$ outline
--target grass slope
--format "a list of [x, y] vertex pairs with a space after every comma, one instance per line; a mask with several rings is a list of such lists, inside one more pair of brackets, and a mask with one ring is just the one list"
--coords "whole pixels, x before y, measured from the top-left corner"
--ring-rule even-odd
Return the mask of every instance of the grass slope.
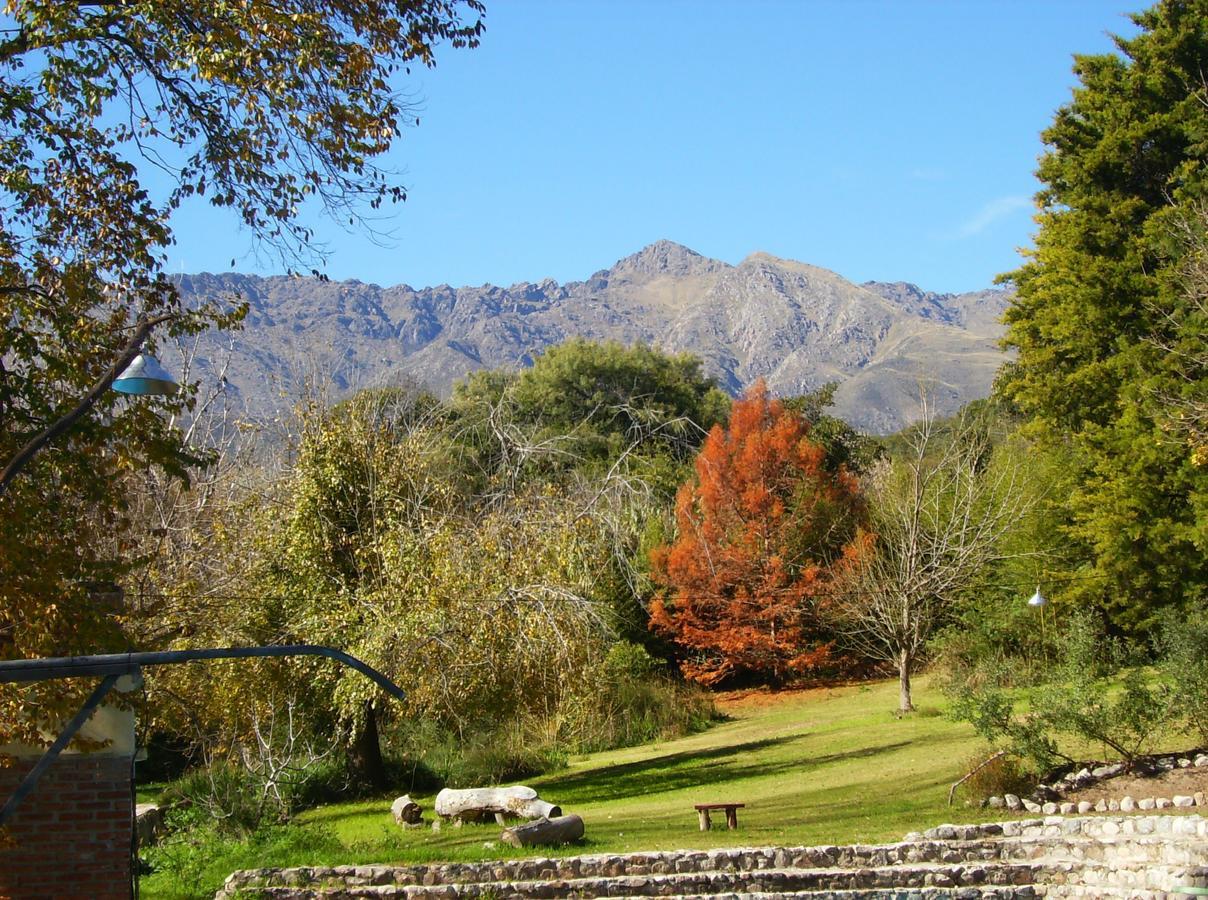
[[[764, 845], [810, 845], [895, 840], [905, 833], [947, 821], [970, 821], [987, 817], [977, 808], [946, 806], [947, 786], [962, 774], [979, 744], [971, 729], [940, 716], [940, 697], [923, 682], [915, 694], [921, 711], [903, 719], [896, 718], [897, 682], [725, 699], [718, 704], [729, 719], [703, 733], [677, 740], [587, 756], [573, 762], [569, 768], [528, 782], [545, 798], [585, 818], [587, 841], [567, 853]], [[144, 898], [210, 896], [228, 872], [237, 868], [288, 865], [487, 859], [524, 854], [494, 843], [500, 833], [496, 825], [403, 831], [392, 824], [388, 801], [331, 805], [302, 814], [294, 830], [212, 848], [190, 863], [188, 877], [163, 871], [142, 880]], [[739, 831], [699, 832], [693, 804], [718, 801], [747, 803], [739, 815]], [[431, 798], [417, 798], [431, 818]]]

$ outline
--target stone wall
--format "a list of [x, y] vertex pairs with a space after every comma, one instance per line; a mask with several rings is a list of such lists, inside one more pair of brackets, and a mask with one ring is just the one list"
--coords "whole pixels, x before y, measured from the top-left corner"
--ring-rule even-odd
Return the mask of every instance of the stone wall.
[[[9, 821], [8, 835], [0, 836], [0, 898], [7, 900], [126, 900], [131, 896], [132, 807], [130, 754], [61, 754]], [[0, 799], [10, 796], [36, 759], [25, 758], [0, 771]]]
[[1067, 819], [1058, 817], [976, 825], [947, 825], [909, 836], [894, 844], [628, 853], [404, 866], [347, 866], [249, 870], [232, 874], [218, 898], [231, 898], [268, 889], [276, 900], [306, 900], [334, 888], [349, 896], [376, 896], [381, 891], [405, 889], [407, 897], [506, 897], [529, 898], [628, 896], [741, 895], [753, 892], [848, 891], [882, 897], [885, 889], [909, 889], [911, 895], [981, 887], [981, 897], [1156, 897], [1181, 885], [1203, 885], [1208, 877], [1208, 822], [1196, 815]]

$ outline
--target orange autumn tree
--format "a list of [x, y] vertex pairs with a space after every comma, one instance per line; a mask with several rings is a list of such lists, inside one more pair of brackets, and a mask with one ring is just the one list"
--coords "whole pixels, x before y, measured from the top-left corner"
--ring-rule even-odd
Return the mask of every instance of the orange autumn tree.
[[651, 605], [651, 627], [682, 649], [681, 667], [686, 677], [709, 686], [737, 678], [781, 683], [832, 662], [833, 643], [825, 620], [830, 598], [864, 545], [863, 506], [855, 478], [843, 469], [827, 471], [824, 447], [810, 440], [808, 422], [772, 397], [761, 379], [733, 404], [728, 427], [714, 426], [695, 462], [695, 477], [679, 489], [676, 506], [678, 539], [652, 551], [653, 575], [664, 588]]

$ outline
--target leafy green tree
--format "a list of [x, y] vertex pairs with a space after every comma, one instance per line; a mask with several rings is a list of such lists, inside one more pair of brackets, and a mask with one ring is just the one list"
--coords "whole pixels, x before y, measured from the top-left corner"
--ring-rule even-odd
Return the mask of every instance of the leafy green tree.
[[665, 539], [671, 528], [668, 511], [676, 490], [690, 471], [691, 460], [711, 427], [725, 419], [731, 400], [701, 370], [701, 361], [687, 354], [670, 355], [647, 346], [573, 339], [540, 353], [531, 367], [520, 372], [482, 371], [458, 384], [451, 404], [462, 438], [479, 466], [482, 492], [506, 499], [538, 483], [558, 483], [581, 502], [610, 538], [611, 554], [601, 560], [596, 579], [612, 603], [613, 623], [628, 640], [644, 644], [659, 657], [669, 650], [646, 627], [648, 616], [644, 604], [652, 592], [648, 563], [648, 550]]
[[[101, 650], [125, 643], [111, 619], [94, 601], [88, 583], [118, 578], [128, 566], [111, 552], [126, 526], [121, 474], [155, 464], [180, 477], [203, 461], [159, 415], [189, 408], [191, 390], [172, 400], [127, 405], [105, 391], [113, 376], [156, 326], [171, 336], [234, 323], [240, 310], [185, 310], [162, 265], [173, 240], [170, 217], [190, 197], [230, 210], [251, 234], [292, 262], [310, 261], [310, 231], [297, 214], [311, 202], [344, 219], [404, 194], [377, 162], [409, 118], [392, 79], [410, 64], [432, 65], [436, 44], [473, 45], [482, 30], [478, 0], [390, 0], [217, 4], [186, 0], [59, 4], [17, 0], [7, 5], [0, 59], [0, 638], [4, 655], [32, 656]], [[55, 685], [0, 693], [0, 744], [11, 737], [38, 740], [36, 725], [21, 716], [22, 707], [61, 712], [82, 689]], [[53, 439], [52, 452], [33, 453]]]
[[488, 441], [496, 465], [527, 465], [529, 474], [543, 476], [571, 469], [599, 473], [612, 467], [622, 458], [656, 480], [673, 479], [663, 486], [669, 496], [680, 479], [659, 458], [675, 463], [689, 460], [713, 425], [725, 419], [730, 399], [702, 372], [700, 360], [688, 354], [670, 355], [639, 343], [629, 348], [612, 341], [600, 343], [576, 338], [548, 348], [535, 359], [532, 366], [515, 374], [495, 371], [476, 373], [455, 388], [454, 407], [481, 431], [493, 428], [510, 436], [512, 441]]
[[[315, 409], [306, 417], [296, 463], [289, 476], [287, 513], [268, 508], [259, 514], [278, 520], [278, 525], [262, 521], [267, 546], [252, 580], [257, 593], [280, 599], [266, 606], [262, 634], [246, 635], [255, 641], [316, 643], [351, 648], [364, 642], [364, 634], [391, 625], [381, 620], [381, 601], [403, 574], [414, 571], [414, 551], [441, 522], [460, 508], [462, 491], [448, 441], [442, 438], [435, 400], [426, 396], [393, 389], [363, 392], [329, 410]], [[376, 694], [345, 682], [358, 674], [324, 666], [314, 709], [333, 708], [357, 775], [380, 789], [386, 786], [378, 736]]]
[[1018, 349], [1017, 359], [1005, 369], [997, 389], [1029, 419], [1028, 433], [1071, 463], [1068, 534], [1084, 561], [1070, 579], [1069, 598], [1105, 608], [1117, 628], [1141, 629], [1151, 625], [1155, 609], [1201, 599], [1208, 576], [1204, 560], [1204, 470], [1195, 466], [1187, 447], [1167, 434], [1159, 398], [1172, 387], [1175, 361], [1161, 349], [1164, 341], [1202, 340], [1202, 320], [1180, 320], [1169, 313], [1183, 304], [1174, 276], [1182, 249], [1173, 236], [1174, 226], [1208, 192], [1208, 107], [1203, 62], [1208, 56], [1208, 1], [1164, 0], [1133, 19], [1142, 30], [1136, 37], [1116, 40], [1119, 53], [1075, 57], [1079, 85], [1043, 136], [1048, 147], [1037, 172], [1045, 187], [1037, 194], [1039, 231], [1028, 263], [1004, 277], [1015, 284], [1018, 295], [1006, 314], [1008, 346]]
[[810, 439], [824, 448], [826, 452], [825, 464], [830, 471], [837, 472], [841, 466], [856, 473], [868, 470], [885, 451], [882, 441], [859, 432], [842, 420], [825, 412], [833, 404], [838, 382], [829, 382], [818, 389], [798, 396], [784, 398], [782, 402], [785, 408], [800, 415], [810, 425]]

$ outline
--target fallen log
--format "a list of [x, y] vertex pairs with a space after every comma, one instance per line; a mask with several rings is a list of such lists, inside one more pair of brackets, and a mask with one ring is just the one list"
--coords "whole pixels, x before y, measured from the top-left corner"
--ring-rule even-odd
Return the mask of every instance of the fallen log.
[[395, 823], [404, 826], [414, 826], [422, 823], [422, 811], [420, 806], [412, 801], [408, 794], [397, 798], [390, 807]]
[[518, 785], [509, 787], [462, 789], [444, 789], [438, 793], [434, 805], [435, 813], [447, 818], [456, 818], [461, 821], [476, 821], [490, 815], [498, 817], [506, 815], [529, 819], [556, 817], [563, 815], [560, 807], [542, 800], [532, 788]]
[[537, 845], [557, 845], [571, 843], [582, 838], [584, 834], [584, 823], [580, 816], [574, 814], [552, 818], [545, 818], [504, 829], [500, 840], [514, 847], [521, 847]]

